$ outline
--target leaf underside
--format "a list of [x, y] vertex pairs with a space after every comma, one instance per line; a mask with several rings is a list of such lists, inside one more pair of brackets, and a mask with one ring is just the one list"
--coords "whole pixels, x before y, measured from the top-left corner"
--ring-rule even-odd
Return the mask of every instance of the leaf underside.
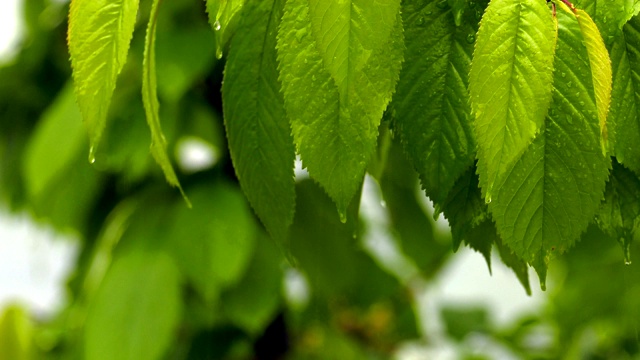
[[469, 24], [477, 23], [472, 12], [468, 12], [463, 26], [456, 27], [453, 12], [450, 8], [441, 6], [439, 1], [434, 0], [421, 3], [404, 3], [402, 12], [406, 39], [405, 62], [401, 74], [393, 104], [396, 119], [395, 124], [405, 149], [420, 177], [422, 185], [429, 197], [437, 204], [442, 203], [456, 180], [473, 162], [476, 145], [471, 123], [470, 107], [467, 101], [468, 76], [473, 49], [474, 35], [477, 29]]

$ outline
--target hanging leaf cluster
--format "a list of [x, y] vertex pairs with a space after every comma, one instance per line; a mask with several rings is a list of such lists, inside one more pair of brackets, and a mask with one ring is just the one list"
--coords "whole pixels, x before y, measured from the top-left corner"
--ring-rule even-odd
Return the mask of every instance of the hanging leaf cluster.
[[[312, 178], [323, 188], [336, 205], [339, 218], [345, 223], [349, 205], [360, 193], [365, 172], [377, 177], [395, 164], [382, 162], [389, 150], [387, 136], [401, 145], [426, 194], [450, 222], [455, 249], [463, 242], [488, 256], [494, 243], [528, 289], [527, 265], [535, 267], [543, 283], [550, 258], [571, 248], [592, 221], [627, 247], [639, 225], [640, 169], [640, 29], [640, 0], [556, 0], [374, 0], [207, 0], [205, 5], [216, 39], [217, 56], [226, 60], [222, 90], [224, 120], [231, 158], [243, 192], [268, 232], [276, 239], [286, 239], [296, 207], [294, 163], [297, 154]], [[68, 36], [77, 100], [91, 140], [90, 160], [99, 146], [119, 73], [123, 68], [136, 24], [139, 0], [72, 0]], [[141, 94], [151, 134], [151, 151], [170, 184], [181, 188], [167, 152], [160, 124], [155, 65], [155, 25], [160, 0], [153, 0], [146, 33]]]

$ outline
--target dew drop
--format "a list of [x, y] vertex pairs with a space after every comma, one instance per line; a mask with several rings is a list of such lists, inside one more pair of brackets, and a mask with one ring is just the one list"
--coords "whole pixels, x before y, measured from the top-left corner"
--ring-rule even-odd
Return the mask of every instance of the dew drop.
[[90, 164], [94, 164], [96, 160], [95, 155], [95, 149], [92, 145], [90, 148], [88, 160]]
[[380, 206], [383, 208], [386, 208], [387, 206], [386, 202], [383, 200], [380, 202]]
[[218, 45], [216, 47], [216, 57], [218, 60], [222, 58], [223, 54], [222, 48]]
[[220, 31], [221, 29], [221, 25], [219, 21], [217, 19], [214, 24], [214, 30], [216, 31]]
[[340, 212], [339, 211], [340, 222], [344, 224], [347, 222], [347, 217], [346, 213]]
[[473, 44], [475, 40], [475, 34], [471, 33], [467, 35], [466, 40], [469, 44]]
[[485, 197], [485, 202], [486, 204], [490, 204], [492, 201], [491, 195], [488, 192]]

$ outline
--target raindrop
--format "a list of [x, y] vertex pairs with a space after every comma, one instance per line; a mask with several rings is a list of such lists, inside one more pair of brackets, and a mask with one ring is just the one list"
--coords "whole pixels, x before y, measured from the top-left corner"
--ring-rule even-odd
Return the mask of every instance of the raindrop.
[[486, 204], [490, 204], [492, 201], [491, 195], [488, 192], [485, 197], [485, 202]]
[[88, 160], [90, 164], [94, 164], [96, 160], [95, 155], [95, 149], [92, 145], [90, 148]]
[[473, 44], [475, 40], [475, 34], [471, 33], [467, 35], [466, 40], [469, 44]]
[[382, 208], [386, 208], [387, 206], [386, 202], [383, 200], [380, 202], [380, 204]]
[[340, 212], [339, 211], [340, 222], [344, 224], [347, 222], [347, 217], [346, 213]]
[[214, 30], [216, 31], [220, 31], [221, 29], [221, 25], [219, 21], [217, 19], [214, 24]]
[[222, 58], [223, 57], [223, 53], [222, 49], [218, 44], [216, 47], [216, 57], [218, 60]]
[[561, 75], [562, 78], [565, 78], [566, 77], [566, 73], [564, 72], [562, 72]]
[[435, 204], [434, 209], [433, 217], [434, 221], [438, 221], [439, 218], [442, 212], [441, 208], [439, 204]]

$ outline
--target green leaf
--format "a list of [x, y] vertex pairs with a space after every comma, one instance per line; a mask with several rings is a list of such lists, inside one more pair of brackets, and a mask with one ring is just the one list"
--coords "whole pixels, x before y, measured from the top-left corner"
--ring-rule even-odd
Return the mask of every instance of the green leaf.
[[599, 125], [597, 96], [588, 54], [590, 46], [584, 44], [592, 39], [582, 35], [581, 27], [573, 13], [558, 11], [559, 31], [554, 74], [554, 89], [552, 105], [543, 125], [543, 130], [496, 186], [497, 190], [489, 207], [504, 243], [514, 251], [516, 255], [536, 268], [544, 286], [546, 267], [552, 253], [562, 253], [572, 246], [586, 228], [598, 208], [608, 174], [609, 159], [601, 152], [602, 144], [601, 130]]
[[295, 153], [288, 120], [284, 108], [284, 101], [280, 92], [275, 45], [277, 29], [282, 14], [283, 4], [281, 0], [248, 3], [243, 13], [242, 25], [243, 31], [237, 33], [231, 42], [222, 89], [224, 114], [230, 151], [240, 184], [249, 201], [269, 232], [275, 239], [284, 240], [288, 229], [293, 220], [293, 213], [295, 205], [295, 188], [293, 168]]
[[280, 251], [266, 235], [257, 238], [256, 248], [247, 270], [238, 284], [222, 294], [220, 303], [225, 316], [235, 325], [252, 334], [259, 335], [266, 327], [272, 319], [282, 301], [281, 293], [283, 276], [281, 263], [282, 257]]
[[553, 57], [557, 34], [551, 11], [542, 0], [492, 0], [484, 14], [478, 34], [469, 77], [469, 89], [472, 109], [475, 116], [475, 132], [478, 145], [478, 170], [483, 191], [487, 201], [491, 201], [492, 197], [503, 177], [507, 176], [508, 170], [522, 154], [542, 127], [551, 98], [552, 89]]
[[206, 0], [206, 6], [209, 17], [209, 21], [211, 25], [216, 33], [216, 55], [219, 60], [223, 54], [222, 50], [228, 41], [235, 32], [239, 21], [236, 15], [240, 13], [246, 1], [247, 0]]
[[192, 189], [193, 210], [179, 205], [175, 208], [173, 227], [169, 237], [171, 253], [182, 271], [207, 301], [215, 300], [221, 289], [237, 283], [245, 273], [254, 250], [255, 228], [251, 213], [241, 193], [236, 189], [223, 183], [218, 183], [214, 186], [204, 186]]
[[66, 172], [70, 164], [75, 162], [78, 154], [86, 144], [86, 135], [82, 126], [82, 116], [76, 104], [72, 86], [66, 86], [61, 92], [43, 115], [30, 139], [24, 155], [23, 172], [26, 188], [29, 196], [33, 198], [42, 195], [43, 191], [51, 188], [52, 183]]
[[613, 81], [612, 100], [608, 126], [613, 146], [613, 151], [618, 161], [636, 173], [640, 174], [640, 131], [640, 21], [639, 17], [634, 17], [624, 27], [624, 31], [613, 43], [611, 49], [611, 58], [613, 70]]
[[19, 305], [11, 304], [5, 306], [0, 317], [0, 360], [29, 360], [35, 358], [33, 343], [34, 332], [28, 312]]
[[161, 358], [173, 340], [180, 317], [180, 284], [179, 271], [169, 256], [162, 252], [147, 252], [138, 248], [119, 257], [111, 266], [90, 308], [85, 327], [85, 355], [87, 360], [113, 359], [152, 360]]
[[73, 0], [70, 5], [69, 18], [68, 44], [73, 70], [73, 76], [78, 104], [89, 133], [91, 142], [90, 161], [92, 161], [106, 123], [108, 111], [112, 95], [116, 85], [116, 80], [126, 61], [130, 43], [134, 29], [138, 7], [138, 0]]
[[467, 170], [455, 183], [448, 197], [442, 206], [442, 210], [449, 223], [451, 229], [454, 251], [457, 251], [460, 245], [468, 236], [472, 229], [491, 219], [486, 206], [482, 199], [480, 190], [478, 186], [478, 178], [475, 172], [475, 166], [470, 166]]
[[505, 265], [513, 270], [521, 284], [522, 284], [527, 294], [527, 295], [531, 296], [532, 293], [529, 278], [529, 272], [528, 274], [529, 267], [526, 262], [525, 262], [516, 255], [514, 254], [512, 250], [505, 246], [503, 242], [497, 234], [497, 230], [495, 229], [495, 225], [493, 225], [494, 230], [492, 231], [495, 233], [494, 242], [499, 253], [500, 257], [502, 261]]
[[343, 219], [347, 207], [362, 182], [365, 169], [376, 147], [377, 134], [381, 118], [395, 88], [402, 60], [403, 42], [398, 0], [384, 0], [373, 2], [368, 0], [322, 1], [288, 0], [278, 35], [278, 57], [286, 111], [291, 122], [294, 141], [310, 176], [321, 184], [336, 204]]
[[637, 235], [637, 230], [640, 225], [640, 181], [635, 174], [621, 165], [614, 161], [611, 176], [606, 188], [604, 201], [596, 218], [599, 226], [606, 234], [618, 240], [623, 247], [625, 259], [625, 262], [630, 262], [630, 246], [632, 241]]
[[397, 130], [402, 140], [405, 149], [420, 176], [421, 182], [428, 196], [437, 204], [442, 204], [457, 178], [473, 163], [476, 145], [471, 123], [470, 107], [468, 103], [468, 76], [477, 25], [472, 11], [467, 12], [463, 26], [456, 27], [452, 10], [446, 6], [442, 6], [440, 0], [432, 0], [424, 2], [408, 2], [403, 5], [402, 12], [406, 38], [405, 65], [403, 66], [393, 104], [395, 112]]
[[398, 290], [398, 282], [394, 277], [379, 267], [371, 257], [359, 246], [357, 209], [359, 205], [359, 197], [355, 197], [349, 208], [350, 219], [343, 224], [335, 216], [335, 208], [328, 196], [312, 181], [306, 180], [297, 184], [297, 208], [290, 236], [291, 253], [295, 258], [301, 270], [306, 272], [313, 294], [321, 299], [346, 298], [353, 304], [367, 306], [378, 300], [389, 296]]
[[379, 181], [382, 194], [389, 216], [393, 232], [404, 254], [413, 260], [417, 267], [428, 277], [435, 275], [450, 253], [450, 248], [447, 243], [439, 242], [434, 233], [434, 222], [425, 212], [419, 199], [417, 175], [403, 152], [401, 144], [396, 141], [390, 147], [385, 169]]
[[151, 130], [151, 153], [164, 172], [167, 182], [171, 185], [178, 188], [187, 204], [190, 208], [190, 203], [183, 190], [178, 180], [166, 150], [166, 140], [162, 132], [159, 116], [159, 104], [157, 94], [157, 87], [155, 61], [155, 49], [156, 29], [158, 14], [158, 7], [161, 0], [154, 0], [152, 5], [151, 12], [146, 32], [143, 66], [142, 97], [146, 115], [147, 122]]
[[611, 62], [609, 55], [599, 31], [596, 25], [587, 13], [577, 8], [576, 15], [588, 54], [594, 92], [595, 93], [597, 112], [603, 139], [602, 144], [603, 153], [607, 153], [607, 129], [606, 122], [611, 100], [612, 84], [612, 71]]

